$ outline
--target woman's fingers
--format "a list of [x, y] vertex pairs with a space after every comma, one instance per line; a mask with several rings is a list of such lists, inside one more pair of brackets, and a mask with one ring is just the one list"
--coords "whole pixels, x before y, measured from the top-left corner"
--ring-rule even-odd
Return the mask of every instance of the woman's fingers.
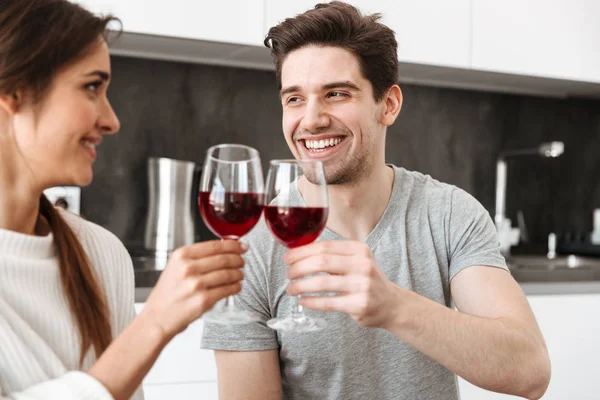
[[211, 272], [198, 277], [195, 283], [195, 290], [206, 290], [218, 287], [220, 286], [229, 285], [243, 280], [244, 276], [243, 272], [239, 269], [222, 269], [215, 271]]
[[212, 272], [225, 269], [238, 269], [244, 267], [244, 259], [238, 254], [233, 254], [230, 253], [226, 254], [220, 254], [207, 257], [200, 259], [193, 260], [185, 262], [183, 273], [185, 277], [194, 277], [200, 275], [208, 274]]
[[197, 297], [199, 302], [199, 308], [202, 314], [212, 308], [218, 301], [222, 299], [239, 293], [242, 287], [240, 282], [236, 282], [236, 283], [220, 286], [201, 292], [202, 294]]
[[199, 242], [175, 250], [172, 257], [183, 261], [187, 261], [197, 259], [201, 259], [220, 254], [229, 253], [242, 254], [246, 252], [247, 246], [235, 240], [213, 240], [211, 241]]

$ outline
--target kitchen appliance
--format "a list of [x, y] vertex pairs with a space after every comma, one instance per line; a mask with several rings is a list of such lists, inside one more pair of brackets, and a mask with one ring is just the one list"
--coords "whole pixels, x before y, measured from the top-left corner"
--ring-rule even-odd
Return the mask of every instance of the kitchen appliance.
[[158, 157], [150, 157], [148, 161], [148, 196], [149, 202], [145, 225], [144, 240], [144, 247], [147, 253], [152, 253], [155, 259], [154, 268], [159, 269], [163, 268], [171, 253], [179, 247], [191, 244], [196, 241], [197, 201], [199, 168], [194, 162]]

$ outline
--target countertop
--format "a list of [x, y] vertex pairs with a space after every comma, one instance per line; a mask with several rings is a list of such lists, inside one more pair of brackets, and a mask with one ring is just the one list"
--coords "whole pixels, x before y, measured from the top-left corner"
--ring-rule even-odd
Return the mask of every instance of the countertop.
[[[560, 256], [550, 260], [544, 256], [516, 256], [506, 260], [512, 275], [522, 288], [526, 295], [553, 295], [576, 294], [600, 294], [600, 259], [588, 258], [576, 256]], [[134, 257], [135, 285], [135, 302], [144, 302], [148, 295], [160, 276], [161, 271], [167, 260], [156, 260], [146, 257]]]

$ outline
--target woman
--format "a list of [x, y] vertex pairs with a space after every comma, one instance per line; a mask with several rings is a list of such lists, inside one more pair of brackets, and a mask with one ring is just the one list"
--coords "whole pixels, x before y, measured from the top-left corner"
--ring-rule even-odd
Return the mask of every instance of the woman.
[[134, 283], [131, 259], [118, 239], [100, 227], [53, 207], [42, 193], [45, 188], [60, 185], [88, 185], [92, 178], [92, 165], [102, 138], [119, 131], [119, 122], [108, 101], [106, 93], [110, 78], [110, 61], [104, 30], [112, 18], [98, 18], [80, 7], [65, 0], [3, 0], [0, 9], [0, 394], [2, 399], [116, 399], [141, 398], [140, 383], [168, 341], [224, 297], [239, 292], [245, 248], [233, 241], [200, 243], [180, 249], [173, 255], [140, 315], [134, 319], [133, 302]]

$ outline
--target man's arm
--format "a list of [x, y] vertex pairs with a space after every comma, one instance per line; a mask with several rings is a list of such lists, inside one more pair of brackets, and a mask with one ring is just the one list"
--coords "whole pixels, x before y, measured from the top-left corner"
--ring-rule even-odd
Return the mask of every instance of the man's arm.
[[[288, 286], [288, 295], [324, 292], [339, 292], [340, 296], [303, 296], [299, 302], [305, 307], [313, 310], [346, 312], [362, 326], [386, 329], [401, 340], [422, 352], [473, 384], [489, 390], [535, 399], [541, 398], [548, 385], [550, 376], [550, 364], [546, 347], [534, 317], [521, 289], [508, 272], [500, 268], [476, 266], [463, 268], [451, 281], [451, 289], [458, 312], [416, 293], [402, 288], [389, 281], [377, 264], [368, 247], [362, 242], [345, 243], [341, 241], [315, 243], [294, 249], [285, 256], [289, 265], [288, 278], [295, 281]], [[326, 272], [330, 275], [312, 275], [317, 272]], [[308, 275], [313, 277], [295, 280]]]
[[411, 292], [399, 288], [397, 295], [398, 312], [386, 328], [396, 336], [475, 385], [492, 391], [521, 396], [530, 399], [539, 399], [547, 389], [550, 377], [550, 363], [544, 340], [523, 292], [508, 272], [501, 269], [478, 266], [463, 269], [451, 282], [452, 293], [458, 312]]
[[264, 351], [215, 351], [215, 355], [218, 371], [219, 399], [224, 400], [281, 400], [282, 396], [281, 381], [278, 350], [268, 350]]

